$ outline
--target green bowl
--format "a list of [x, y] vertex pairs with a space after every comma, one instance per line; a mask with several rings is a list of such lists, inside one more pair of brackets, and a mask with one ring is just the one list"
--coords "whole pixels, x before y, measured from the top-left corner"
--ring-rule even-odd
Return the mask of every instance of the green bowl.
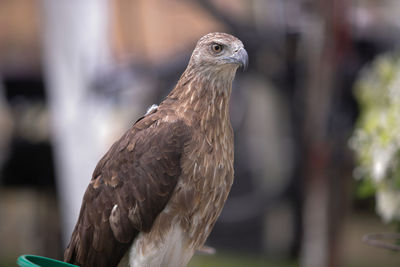
[[17, 260], [17, 264], [22, 267], [76, 267], [78, 266], [74, 265], [60, 261], [49, 258], [39, 256], [31, 255], [21, 255]]

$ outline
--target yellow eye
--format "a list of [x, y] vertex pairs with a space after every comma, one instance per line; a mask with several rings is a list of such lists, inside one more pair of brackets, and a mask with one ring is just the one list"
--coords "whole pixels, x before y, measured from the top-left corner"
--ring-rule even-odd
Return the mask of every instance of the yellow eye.
[[221, 52], [223, 50], [223, 46], [219, 44], [214, 43], [213, 45], [212, 43], [212, 50], [217, 53]]

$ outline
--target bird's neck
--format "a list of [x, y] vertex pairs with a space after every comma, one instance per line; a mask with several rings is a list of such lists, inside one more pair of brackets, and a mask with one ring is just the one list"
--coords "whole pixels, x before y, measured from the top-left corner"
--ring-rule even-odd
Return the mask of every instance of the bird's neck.
[[173, 103], [177, 109], [178, 114], [187, 114], [197, 121], [202, 130], [207, 130], [207, 127], [216, 127], [216, 125], [224, 125], [229, 122], [229, 101], [232, 87], [232, 83], [236, 70], [236, 69], [221, 71], [221, 72], [209, 74], [209, 73], [199, 71], [195, 72], [187, 69], [184, 73], [176, 86], [166, 98], [165, 103]]

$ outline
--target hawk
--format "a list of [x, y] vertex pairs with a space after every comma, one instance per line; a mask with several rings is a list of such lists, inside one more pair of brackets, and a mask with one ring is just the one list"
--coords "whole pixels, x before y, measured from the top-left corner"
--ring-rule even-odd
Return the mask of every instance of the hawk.
[[199, 39], [187, 67], [174, 88], [158, 107], [152, 108], [129, 129], [109, 150], [98, 163], [83, 198], [80, 214], [64, 256], [64, 261], [81, 266], [117, 266], [123, 257], [127, 256], [130, 266], [169, 266], [173, 267], [186, 266], [196, 250], [201, 249], [212, 229], [225, 203], [233, 181], [233, 160], [234, 156], [233, 135], [228, 108], [233, 78], [239, 66], [246, 68], [248, 63], [248, 56], [241, 41], [234, 36], [224, 33], [210, 33]]

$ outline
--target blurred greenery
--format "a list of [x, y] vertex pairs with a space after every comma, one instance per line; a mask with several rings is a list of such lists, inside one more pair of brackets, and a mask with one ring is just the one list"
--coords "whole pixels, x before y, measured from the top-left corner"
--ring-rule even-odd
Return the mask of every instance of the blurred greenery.
[[374, 195], [376, 191], [375, 186], [372, 182], [371, 179], [364, 179], [363, 181], [362, 179], [358, 185], [356, 193], [358, 198], [365, 199], [370, 197]]
[[0, 259], [0, 267], [4, 267], [17, 266], [16, 261], [18, 259], [11, 258], [13, 259]]
[[289, 261], [274, 261], [263, 257], [259, 255], [251, 255], [238, 253], [226, 252], [220, 252], [215, 255], [195, 255], [187, 267], [266, 267], [264, 266], [273, 267], [295, 267], [299, 266], [297, 263]]
[[[221, 252], [214, 255], [195, 255], [189, 263], [188, 267], [266, 267], [264, 266], [273, 267], [296, 267], [299, 265], [294, 262], [286, 261], [275, 261], [269, 260], [259, 255], [251, 255], [239, 253], [227, 252]], [[0, 259], [0, 267], [16, 266], [16, 259], [12, 258], [10, 259]]]
[[357, 167], [355, 171], [356, 178], [360, 180], [357, 192], [357, 196], [363, 198], [369, 197], [375, 195], [377, 202], [377, 212], [386, 222], [395, 221], [400, 221], [400, 116], [400, 52], [391, 52], [377, 57], [372, 64], [364, 69], [355, 85], [355, 95], [360, 107], [360, 115], [353, 136], [350, 140], [351, 147], [355, 150], [357, 158]]

